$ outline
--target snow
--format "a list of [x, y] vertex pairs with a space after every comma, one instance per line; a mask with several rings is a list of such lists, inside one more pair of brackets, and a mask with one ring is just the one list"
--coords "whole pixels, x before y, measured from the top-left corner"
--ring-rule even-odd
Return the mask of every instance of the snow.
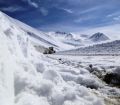
[[33, 28], [15, 19], [13, 19], [10, 17], [8, 17], [12, 22], [13, 23], [19, 27], [21, 29], [31, 36], [32, 36], [32, 37], [31, 41], [32, 39], [35, 45], [37, 44], [38, 45], [39, 44], [45, 47], [48, 47], [53, 46], [57, 49], [55, 50], [64, 50], [74, 48], [74, 46], [72, 45], [66, 44], [68, 43], [61, 42], [61, 40], [58, 40], [55, 36], [54, 38], [54, 33], [52, 32], [47, 33], [45, 32], [40, 31]]
[[[0, 105], [104, 105], [104, 98], [101, 92], [105, 92], [108, 93], [108, 91], [105, 91], [104, 88], [107, 88], [101, 80], [100, 80], [95, 76], [91, 74], [90, 73], [86, 68], [81, 65], [76, 65], [77, 61], [73, 62], [70, 59], [63, 61], [58, 60], [54, 55], [52, 57], [48, 55], [48, 57], [46, 54], [46, 56], [39, 52], [35, 49], [34, 44], [35, 43], [41, 46], [47, 46], [50, 44], [45, 42], [41, 40], [37, 40], [36, 38], [29, 35], [25, 32], [30, 31], [35, 31], [36, 36], [37, 34], [36, 30], [29, 27], [16, 20], [12, 19], [1, 12], [0, 13], [0, 24], [1, 22], [0, 29]], [[112, 89], [116, 92], [118, 90], [114, 89]], [[98, 94], [94, 94], [97, 90]], [[110, 90], [109, 86], [108, 89]], [[93, 89], [90, 88], [92, 87]]]
[[76, 63], [78, 63], [84, 66], [85, 65], [94, 64], [92, 65], [99, 66], [117, 66], [115, 67], [119, 66], [120, 62], [119, 58], [120, 60], [120, 56], [89, 56], [85, 55], [87, 56], [73, 55], [56, 55], [58, 54], [54, 55], [55, 56], [51, 55], [48, 56], [52, 56], [54, 58], [58, 59], [61, 58], [62, 60], [62, 57], [64, 61], [65, 60], [69, 61], [69, 60], [76, 66], [77, 66]]
[[66, 51], [57, 53], [59, 54], [63, 54], [62, 53], [66, 54], [77, 55], [87, 55], [85, 56], [90, 55], [119, 55], [120, 53], [120, 45], [119, 47], [120, 43], [120, 40], [114, 40], [116, 41], [101, 43], [103, 44], [97, 44], [90, 46], [80, 48]]
[[[14, 87], [13, 77], [14, 79], [13, 74], [13, 70], [15, 69], [16, 65], [13, 59], [15, 58], [12, 58], [9, 49], [8, 51], [8, 47], [7, 43], [8, 45], [6, 38], [6, 37], [2, 31], [0, 31], [0, 105], [13, 105], [14, 99], [14, 89], [13, 85]], [[0, 26], [0, 29], [4, 29], [4, 27], [1, 27], [4, 25]], [[2, 15], [0, 12], [0, 19], [2, 18], [1, 15]], [[4, 22], [3, 18], [2, 21]], [[12, 66], [13, 65], [15, 66]]]
[[48, 103], [46, 98], [44, 97], [38, 97], [38, 96], [34, 94], [30, 94], [29, 92], [23, 92], [25, 93], [21, 93], [16, 99], [16, 101], [20, 100], [19, 101], [16, 105], [49, 105], [49, 103]]
[[120, 24], [118, 23], [110, 25], [109, 25], [97, 27], [95, 28], [87, 28], [82, 30], [84, 31], [76, 32], [76, 34], [84, 34], [91, 35], [95, 33], [95, 32], [99, 32], [98, 31], [103, 33], [108, 36], [111, 40], [119, 40], [120, 38], [120, 30], [119, 32], [120, 28]]
[[57, 41], [58, 42], [60, 43], [58, 44], [62, 46], [62, 51], [65, 50], [73, 49], [83, 46], [87, 45], [87, 44], [85, 40], [87, 39], [85, 38], [83, 38], [82, 35], [75, 34], [73, 33], [69, 33], [57, 31], [58, 32], [47, 32], [47, 33], [52, 39]]
[[107, 34], [101, 33], [96, 31], [94, 31], [98, 33], [93, 34], [91, 34], [87, 35], [89, 34], [76, 33], [72, 32], [74, 33], [69, 33], [57, 31], [58, 32], [46, 32], [46, 34], [50, 37], [51, 37], [52, 40], [56, 40], [57, 44], [58, 42], [60, 46], [61, 45], [62, 50], [59, 51], [64, 51], [73, 49], [73, 50], [83, 47], [93, 46], [93, 45], [105, 43], [115, 41], [115, 39], [113, 38], [109, 38]]
[[90, 37], [89, 39], [94, 42], [97, 42], [109, 40], [108, 36], [107, 36], [102, 33], [98, 32], [99, 33], [96, 33], [91, 36]]

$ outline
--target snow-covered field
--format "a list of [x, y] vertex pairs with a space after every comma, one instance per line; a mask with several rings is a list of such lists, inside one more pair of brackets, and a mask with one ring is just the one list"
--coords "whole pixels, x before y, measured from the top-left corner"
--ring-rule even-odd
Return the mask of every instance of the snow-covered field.
[[81, 62], [81, 63], [86, 65], [91, 64], [101, 66], [99, 65], [104, 66], [120, 66], [120, 56], [108, 56], [110, 55], [106, 56], [86, 56], [72, 55], [59, 55], [56, 54], [52, 55], [48, 55], [51, 56], [57, 59], [61, 58], [72, 61], [77, 62]]
[[[111, 87], [104, 82], [96, 76], [91, 73], [88, 68], [88, 63], [92, 62], [95, 64], [99, 63], [100, 58], [88, 57], [80, 57], [80, 59], [75, 59], [79, 56], [73, 57], [68, 56], [64, 55], [62, 56], [52, 55], [44, 55], [36, 50], [34, 46], [34, 42], [39, 42], [38, 45], [43, 45], [48, 46], [50, 40], [46, 41], [36, 39], [36, 37], [32, 37], [28, 35], [27, 31], [24, 31], [24, 28], [28, 30], [29, 27], [21, 26], [19, 22], [18, 23], [10, 19], [7, 16], [0, 12], [0, 24], [1, 22], [0, 29], [0, 105], [119, 105], [120, 100], [119, 99], [120, 92], [119, 88]], [[106, 59], [107, 63], [110, 62], [115, 61], [114, 64], [118, 61], [111, 58], [107, 58], [107, 60], [104, 56], [100, 64]], [[108, 69], [113, 70], [117, 68], [115, 65], [112, 69], [108, 67]], [[103, 68], [98, 65], [97, 66], [98, 70]], [[40, 31], [39, 35], [44, 35]], [[35, 32], [37, 36], [39, 32]], [[62, 58], [61, 60], [58, 58]]]
[[[84, 56], [60, 55], [55, 54], [53, 55], [48, 55], [46, 56], [52, 59], [57, 61], [64, 66], [66, 66], [65, 68], [69, 67], [70, 69], [66, 71], [65, 72], [65, 73], [69, 72], [73, 74], [71, 75], [76, 75], [76, 71], [80, 71], [81, 72], [81, 74], [78, 73], [77, 75], [84, 77], [81, 79], [77, 79], [79, 80], [79, 84], [81, 84], [86, 87], [87, 87], [90, 92], [91, 90], [93, 94], [95, 91], [96, 97], [102, 97], [100, 98], [104, 99], [104, 104], [107, 105], [119, 105], [120, 99], [120, 89], [115, 87], [110, 87], [112, 86], [108, 85], [102, 80], [101, 80], [98, 75], [96, 78], [96, 73], [94, 76], [94, 73], [90, 73], [89, 69], [89, 65], [92, 64], [95, 70], [95, 71], [99, 71], [98, 74], [99, 76], [102, 73], [103, 73], [102, 75], [104, 75], [104, 72], [105, 71], [109, 73], [110, 72], [116, 72], [116, 70], [119, 75], [120, 73], [120, 60], [119, 62], [120, 56]], [[84, 70], [88, 72], [89, 70], [89, 73], [87, 75], [83, 73], [82, 75], [82, 72], [84, 72]], [[90, 90], [91, 86], [93, 86], [92, 88], [94, 89]], [[74, 79], [70, 79], [70, 81], [73, 80], [74, 82]], [[68, 78], [70, 77], [67, 74]], [[96, 93], [97, 91], [97, 95]]]
[[[92, 77], [87, 70], [81, 68], [81, 70], [68, 66], [60, 64], [59, 62], [50, 58], [46, 57], [35, 50], [32, 44], [26, 40], [20, 40], [21, 42], [20, 44], [18, 39], [16, 35], [15, 35], [8, 37], [3, 33], [0, 39], [1, 44], [0, 49], [1, 53], [0, 54], [1, 65], [0, 66], [0, 75], [1, 73], [0, 80], [0, 105], [53, 105], [97, 105], [99, 102], [99, 105], [104, 105], [103, 98], [96, 96], [90, 89], [85, 86], [90, 85], [91, 85], [92, 82], [96, 87], [97, 88], [102, 86], [101, 83], [95, 81], [95, 77]], [[23, 41], [25, 41], [24, 45], [28, 44], [29, 48], [29, 50], [27, 46], [26, 48], [21, 47]], [[24, 38], [26, 37], [22, 36], [20, 37]]]

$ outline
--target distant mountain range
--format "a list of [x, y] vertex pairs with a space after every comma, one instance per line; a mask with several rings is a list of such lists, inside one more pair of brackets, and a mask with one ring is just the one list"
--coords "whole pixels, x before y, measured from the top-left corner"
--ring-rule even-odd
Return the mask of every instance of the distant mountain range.
[[91, 45], [97, 43], [95, 44], [110, 40], [109, 37], [104, 34], [99, 32], [92, 35], [91, 36], [83, 34], [77, 35], [79, 34], [69, 33], [58, 31], [56, 32], [52, 32], [46, 33], [51, 37], [52, 37], [53, 40], [57, 40], [62, 43], [72, 46], [71, 48], [75, 48], [82, 47], [87, 45]]

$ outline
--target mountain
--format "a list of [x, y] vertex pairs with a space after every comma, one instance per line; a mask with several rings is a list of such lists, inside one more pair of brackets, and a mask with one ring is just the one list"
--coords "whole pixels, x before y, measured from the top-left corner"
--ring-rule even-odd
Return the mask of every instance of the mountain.
[[69, 45], [71, 47], [68, 49], [72, 49], [75, 48], [79, 46], [79, 47], [82, 46], [83, 46], [82, 40], [79, 38], [79, 39], [74, 37], [76, 36], [71, 33], [69, 33], [57, 31], [58, 32], [50, 32], [47, 34], [51, 36], [49, 37], [52, 37], [53, 40], [57, 40], [57, 41], [62, 43], [63, 44]]
[[56, 49], [60, 49], [56, 42], [53, 40], [51, 40], [49, 36], [43, 32], [37, 30], [17, 20], [10, 17], [3, 13], [1, 13], [1, 25], [5, 27], [4, 28], [3, 31], [1, 28], [1, 32], [5, 33], [6, 35], [9, 34], [17, 34], [18, 38], [18, 40], [22, 40], [20, 37], [24, 34], [27, 38], [28, 36], [30, 41], [36, 45], [36, 44], [41, 46], [43, 47], [47, 47], [52, 46], [56, 48]]
[[120, 40], [116, 40], [116, 41], [109, 42], [100, 44], [98, 44], [86, 47], [79, 48], [75, 50], [71, 50], [63, 52], [61, 52], [59, 53], [66, 54], [72, 54], [75, 55], [73, 54], [82, 55], [97, 55], [95, 54], [100, 55], [115, 55], [113, 54], [117, 55], [115, 54], [120, 54]]
[[108, 38], [105, 34], [99, 32], [94, 34], [90, 37], [89, 36], [89, 40], [90, 40], [94, 42], [99, 42], [109, 40], [109, 36]]
[[81, 47], [83, 47], [91, 45], [98, 44], [109, 41], [110, 40], [109, 37], [108, 37], [104, 34], [99, 32], [94, 34], [93, 35], [89, 37], [89, 35], [83, 34], [74, 33], [70, 33], [58, 31], [54, 32], [49, 32], [45, 34], [50, 35], [48, 36], [52, 38], [51, 39], [56, 41], [57, 42], [62, 46], [64, 46], [63, 50], [67, 50], [74, 49]]
[[[74, 45], [70, 44], [69, 44], [66, 42], [62, 42], [62, 41], [52, 37], [52, 36], [47, 33], [43, 32], [39, 30], [37, 30], [23, 23], [18, 20], [12, 18], [3, 13], [2, 12], [2, 17], [5, 22], [6, 23], [0, 23], [2, 24], [6, 24], [6, 28], [5, 26], [4, 29], [5, 27], [4, 32], [8, 31], [6, 32], [10, 34], [11, 33], [12, 33], [16, 34], [16, 32], [17, 30], [17, 34], [21, 34], [25, 33], [24, 34], [29, 37], [30, 40], [31, 38], [31, 42], [38, 46], [38, 45], [43, 48], [50, 47], [52, 46], [53, 47], [57, 50], [59, 51], [60, 50], [67, 50], [75, 47]], [[67, 39], [71, 40], [72, 39], [72, 35], [68, 34], [70, 35], [66, 35], [65, 38], [65, 39], [69, 40]], [[17, 27], [17, 29], [15, 30], [14, 31], [14, 27]], [[2, 29], [1, 31], [3, 31]]]

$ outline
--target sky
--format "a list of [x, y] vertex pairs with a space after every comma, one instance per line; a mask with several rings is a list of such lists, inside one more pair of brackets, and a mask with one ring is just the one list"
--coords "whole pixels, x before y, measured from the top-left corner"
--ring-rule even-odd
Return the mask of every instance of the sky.
[[102, 27], [110, 27], [116, 25], [118, 25], [119, 27], [120, 21], [120, 0], [0, 0], [0, 10], [12, 17], [17, 19], [33, 27], [37, 28], [41, 30], [48, 31], [61, 31], [76, 32], [88, 30], [92, 29], [96, 29]]

